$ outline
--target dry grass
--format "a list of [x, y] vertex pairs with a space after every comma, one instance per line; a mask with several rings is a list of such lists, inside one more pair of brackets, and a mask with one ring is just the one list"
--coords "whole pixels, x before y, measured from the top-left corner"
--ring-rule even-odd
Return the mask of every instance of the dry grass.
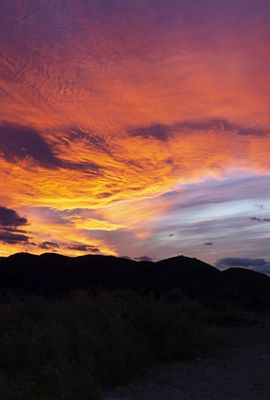
[[68, 299], [62, 299], [52, 302], [40, 297], [29, 297], [22, 300], [14, 299], [10, 304], [0, 305], [0, 398], [7, 400], [100, 400], [102, 388], [125, 382], [146, 366], [156, 361], [173, 360], [189, 357], [198, 349], [205, 347], [208, 339], [206, 326], [201, 317], [200, 309], [196, 305], [185, 300], [175, 303], [164, 299], [144, 298], [129, 292], [114, 294], [103, 292], [93, 295], [81, 292]]

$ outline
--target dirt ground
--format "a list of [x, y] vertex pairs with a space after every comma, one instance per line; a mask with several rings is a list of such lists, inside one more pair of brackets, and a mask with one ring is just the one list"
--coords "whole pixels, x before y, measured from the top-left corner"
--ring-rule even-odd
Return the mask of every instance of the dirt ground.
[[157, 366], [146, 373], [140, 378], [125, 387], [118, 387], [113, 392], [105, 394], [105, 400], [270, 400], [270, 315], [268, 318], [259, 316], [257, 325], [252, 326], [217, 328], [217, 334], [222, 333], [222, 344], [210, 354], [206, 356], [199, 356], [192, 360]]

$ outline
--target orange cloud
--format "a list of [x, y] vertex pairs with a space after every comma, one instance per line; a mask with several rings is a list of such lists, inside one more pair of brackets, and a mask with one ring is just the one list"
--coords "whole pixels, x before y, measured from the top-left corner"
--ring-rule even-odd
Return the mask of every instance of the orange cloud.
[[[164, 200], [157, 200], [158, 196], [174, 187], [189, 182], [200, 182], [207, 176], [222, 176], [229, 170], [254, 171], [263, 175], [269, 171], [270, 126], [269, 105], [269, 30], [263, 10], [257, 9], [257, 20], [250, 26], [254, 13], [248, 6], [245, 19], [236, 9], [235, 23], [231, 20], [232, 0], [226, 4], [222, 19], [213, 2], [207, 2], [203, 10], [198, 2], [194, 12], [182, 2], [172, 2], [171, 7], [141, 2], [136, 6], [120, 2], [119, 9], [108, 14], [94, 2], [87, 6], [83, 2], [63, 8], [47, 2], [38, 2], [35, 14], [30, 5], [17, 0], [12, 11], [7, 4], [2, 29], [14, 26], [13, 34], [3, 42], [0, 64], [0, 116], [1, 126], [16, 124], [19, 134], [30, 129], [32, 133], [31, 140], [7, 144], [7, 131], [0, 131], [0, 196], [1, 204], [28, 212], [35, 207], [48, 207], [58, 210], [88, 209], [95, 210], [105, 219], [73, 217], [70, 222], [56, 225], [35, 218], [30, 222], [33, 240], [48, 240], [48, 233], [61, 243], [64, 252], [71, 252], [66, 243], [79, 241], [86, 246], [93, 230], [115, 231], [126, 228], [141, 238], [151, 234], [151, 221], [170, 207]], [[101, 240], [90, 244], [115, 255], [117, 250]], [[23, 20], [24, 31], [19, 31]], [[181, 16], [184, 8], [186, 17]]]

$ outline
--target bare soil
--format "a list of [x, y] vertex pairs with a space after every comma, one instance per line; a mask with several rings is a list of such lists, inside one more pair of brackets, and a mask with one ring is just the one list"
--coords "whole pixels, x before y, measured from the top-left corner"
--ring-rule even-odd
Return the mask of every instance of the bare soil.
[[253, 326], [246, 326], [214, 328], [217, 335], [222, 337], [222, 343], [208, 355], [198, 355], [192, 360], [158, 366], [148, 371], [141, 377], [125, 387], [119, 387], [105, 395], [105, 400], [270, 400], [270, 316], [256, 316], [258, 323]]

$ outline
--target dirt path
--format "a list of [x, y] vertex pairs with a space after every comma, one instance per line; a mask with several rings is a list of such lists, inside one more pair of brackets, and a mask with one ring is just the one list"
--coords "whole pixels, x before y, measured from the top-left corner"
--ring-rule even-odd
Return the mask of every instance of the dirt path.
[[205, 358], [199, 357], [193, 360], [179, 363], [160, 366], [148, 372], [141, 378], [126, 387], [117, 388], [114, 392], [106, 395], [104, 400], [270, 400], [270, 322], [263, 319], [258, 325], [249, 327], [228, 328], [222, 329], [225, 333], [226, 345], [219, 351]]

